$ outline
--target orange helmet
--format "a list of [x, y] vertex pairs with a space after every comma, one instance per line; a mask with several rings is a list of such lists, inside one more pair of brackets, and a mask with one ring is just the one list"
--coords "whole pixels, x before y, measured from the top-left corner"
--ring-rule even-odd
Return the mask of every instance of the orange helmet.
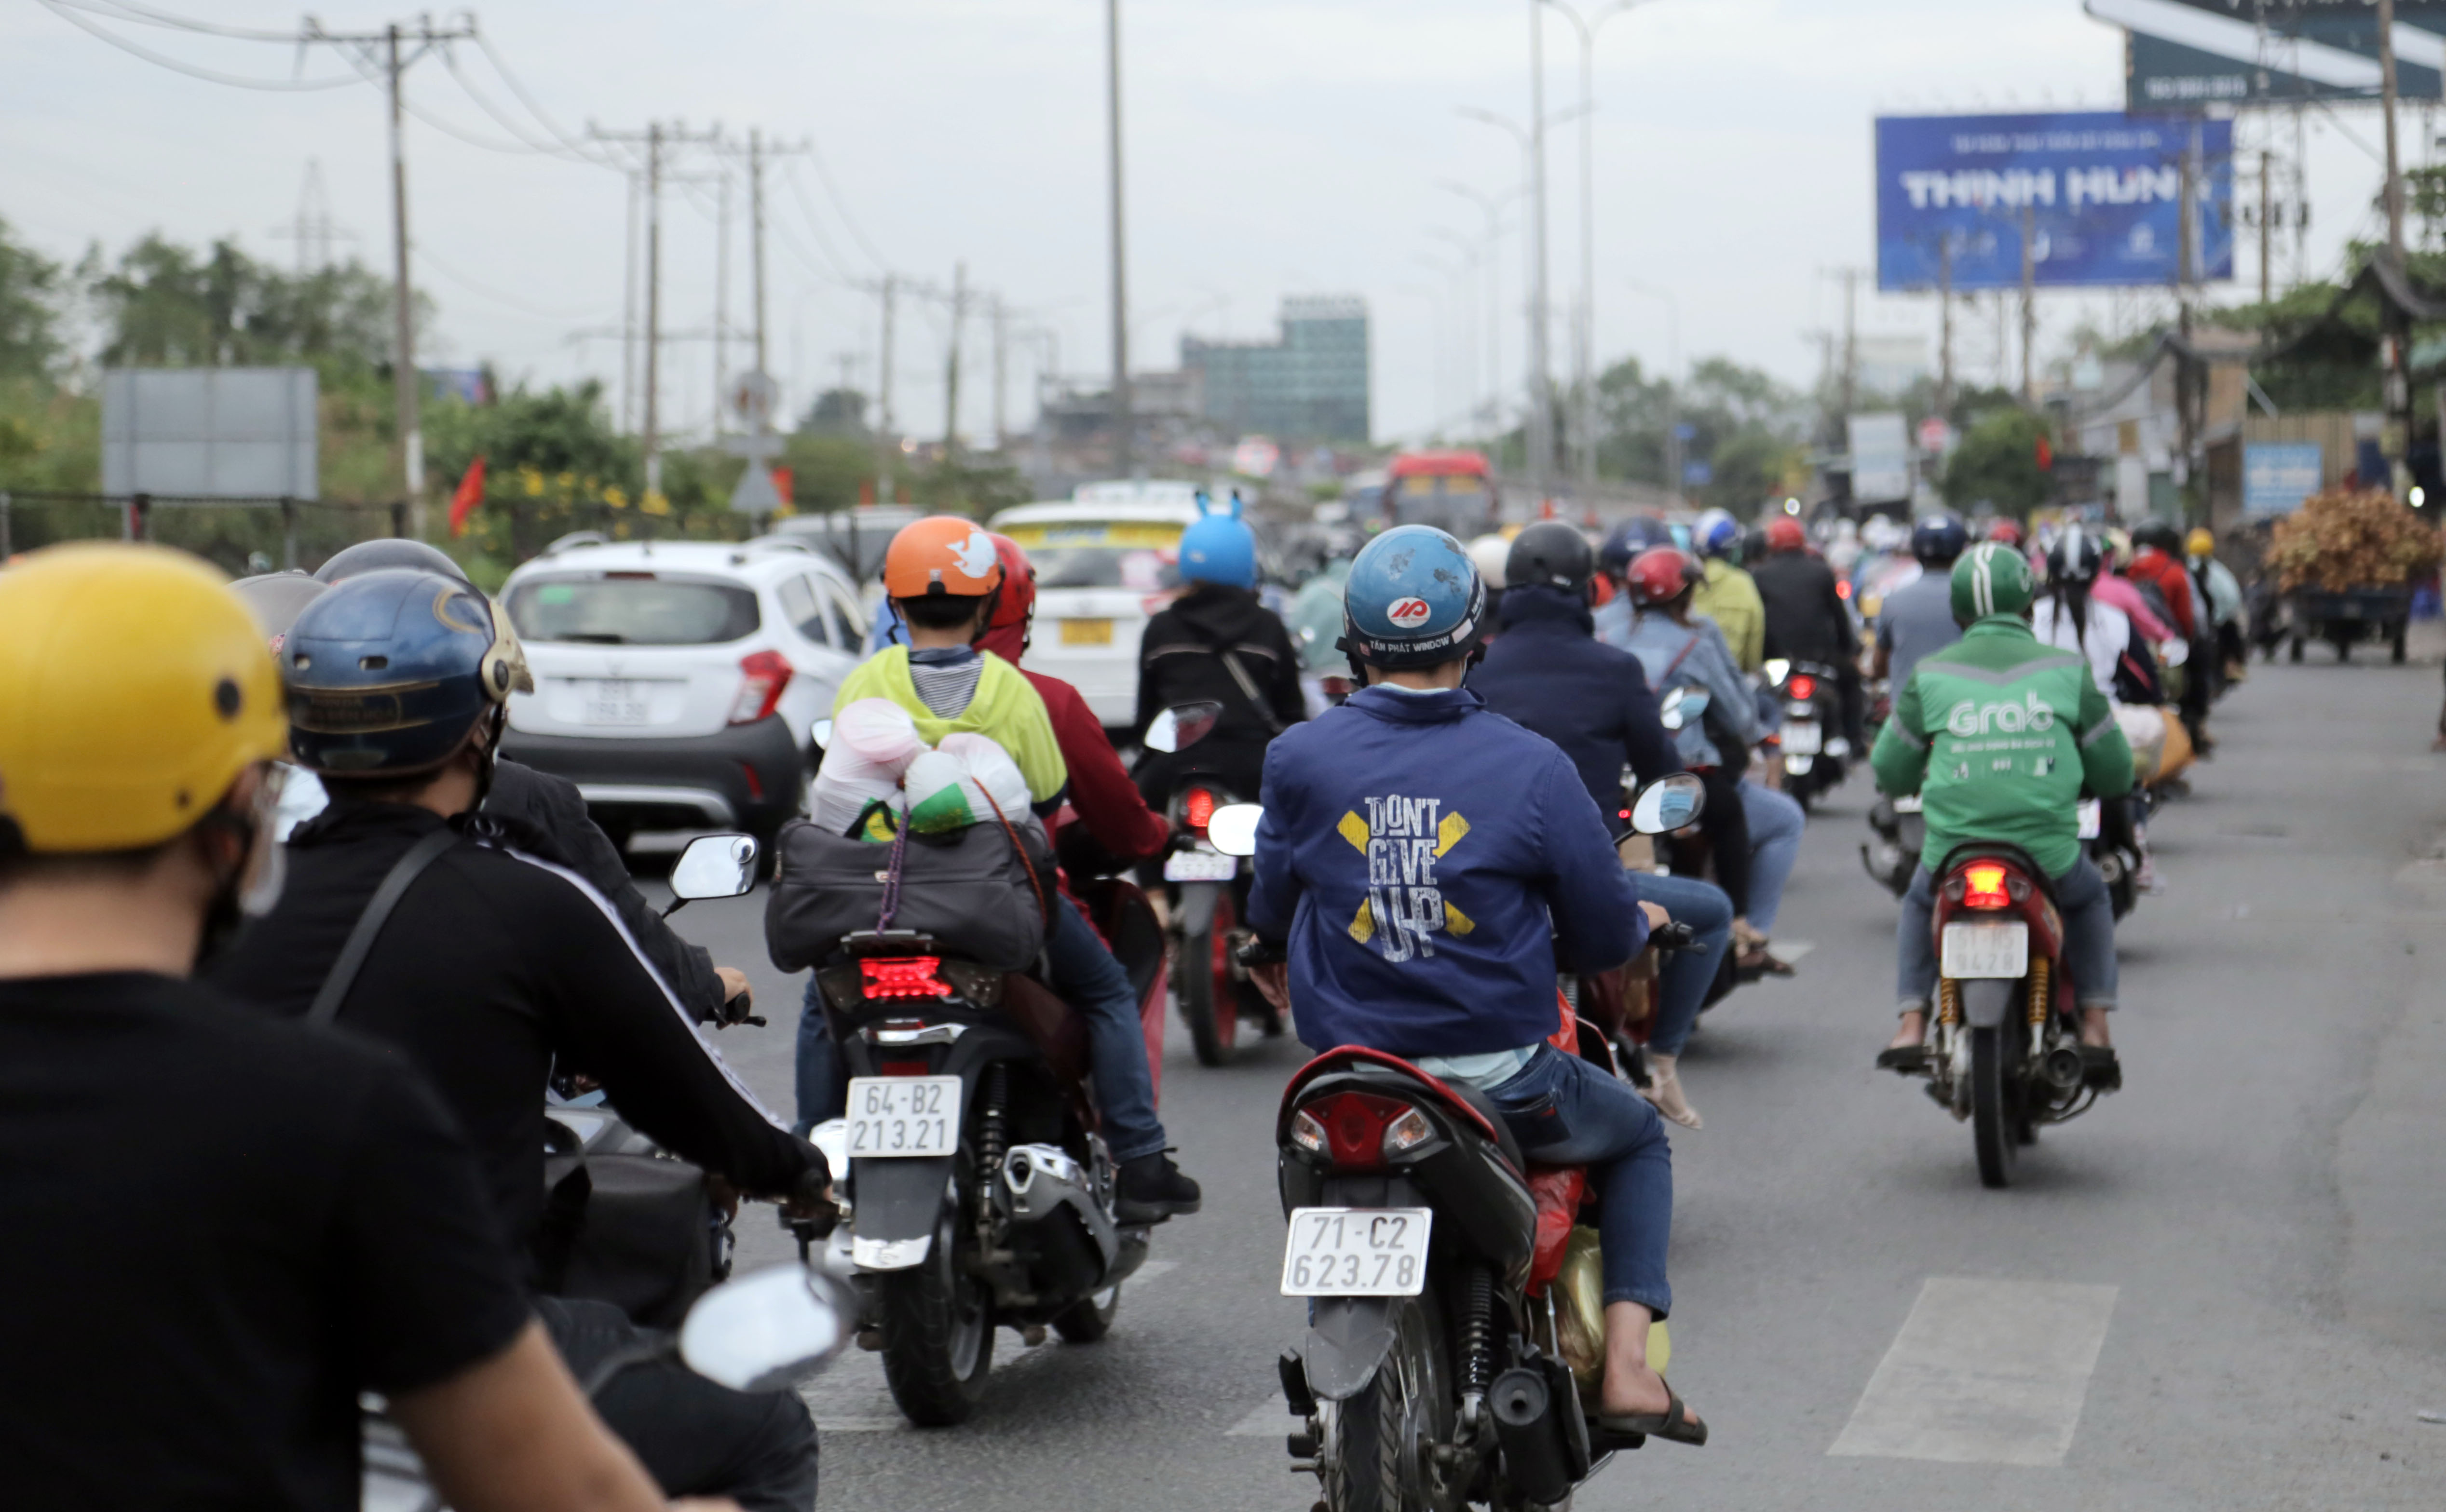
[[904, 527], [894, 537], [887, 552], [883, 577], [888, 595], [895, 599], [936, 596], [983, 597], [993, 593], [1005, 581], [994, 539], [971, 519], [944, 515], [922, 518]]

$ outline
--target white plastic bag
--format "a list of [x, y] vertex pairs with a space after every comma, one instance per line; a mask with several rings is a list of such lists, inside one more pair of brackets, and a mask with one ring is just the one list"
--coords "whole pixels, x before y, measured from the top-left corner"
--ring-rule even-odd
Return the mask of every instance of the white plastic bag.
[[928, 750], [907, 711], [889, 700], [877, 698], [856, 700], [836, 713], [831, 741], [811, 789], [810, 812], [813, 823], [834, 834], [846, 834], [873, 804], [881, 802], [898, 809], [902, 779], [913, 760]]

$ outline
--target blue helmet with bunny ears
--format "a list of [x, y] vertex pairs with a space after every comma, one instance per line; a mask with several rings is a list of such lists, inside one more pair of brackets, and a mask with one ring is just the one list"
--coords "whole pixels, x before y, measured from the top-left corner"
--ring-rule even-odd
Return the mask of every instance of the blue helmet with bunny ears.
[[1184, 582], [1206, 582], [1246, 589], [1256, 587], [1257, 569], [1255, 540], [1250, 528], [1240, 517], [1241, 500], [1235, 492], [1226, 507], [1217, 507], [1202, 491], [1197, 497], [1204, 513], [1183, 532], [1178, 548], [1178, 569]]

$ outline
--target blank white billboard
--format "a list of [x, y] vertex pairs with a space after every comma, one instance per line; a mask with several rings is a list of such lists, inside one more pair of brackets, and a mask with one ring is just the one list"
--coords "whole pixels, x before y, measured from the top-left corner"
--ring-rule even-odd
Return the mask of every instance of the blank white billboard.
[[102, 433], [103, 493], [118, 495], [141, 493], [173, 496], [318, 498], [317, 374], [310, 366], [256, 368], [108, 369], [103, 374]]

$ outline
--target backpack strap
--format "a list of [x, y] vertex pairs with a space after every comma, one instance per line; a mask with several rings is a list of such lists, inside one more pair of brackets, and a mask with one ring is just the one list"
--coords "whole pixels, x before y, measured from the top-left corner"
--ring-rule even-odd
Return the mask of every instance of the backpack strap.
[[457, 832], [445, 827], [420, 839], [391, 868], [360, 916], [305, 1017], [309, 1025], [327, 1026], [333, 1020], [391, 913], [411, 886], [433, 862], [461, 840]]
[[1272, 736], [1284, 734], [1284, 727], [1272, 708], [1261, 696], [1253, 681], [1232, 648], [1226, 647], [1215, 651], [1243, 696], [1256, 712]]

